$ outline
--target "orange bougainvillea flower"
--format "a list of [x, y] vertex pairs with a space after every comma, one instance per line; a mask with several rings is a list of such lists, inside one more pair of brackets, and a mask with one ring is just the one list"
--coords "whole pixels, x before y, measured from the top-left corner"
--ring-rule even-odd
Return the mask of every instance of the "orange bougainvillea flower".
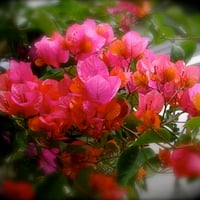
[[147, 173], [147, 171], [142, 167], [140, 168], [139, 169], [136, 176], [136, 180], [140, 181], [144, 179], [144, 178]]
[[121, 82], [120, 88], [124, 88], [127, 84], [130, 78], [131, 72], [124, 72], [122, 68], [118, 67], [114, 67], [114, 69], [113, 67], [110, 73], [111, 76], [118, 76], [120, 78]]
[[102, 153], [102, 149], [101, 148], [91, 147], [85, 147], [84, 144], [74, 143], [71, 147], [71, 149], [80, 149], [77, 151], [71, 152], [64, 151], [66, 152], [61, 153], [60, 159], [62, 167], [61, 168], [63, 174], [67, 176], [71, 179], [75, 179], [80, 170], [90, 166], [90, 167], [94, 167], [97, 162], [99, 157]]
[[125, 199], [125, 189], [120, 188], [113, 176], [106, 176], [105, 174], [97, 173], [98, 174], [92, 173], [90, 176], [89, 180], [89, 184], [95, 197], [97, 197], [97, 199], [108, 200], [112, 199], [113, 200], [122, 200], [124, 197]]
[[163, 165], [165, 167], [169, 166], [170, 158], [170, 150], [166, 149], [159, 149], [159, 154], [158, 155], [159, 159]]
[[161, 122], [158, 114], [160, 113], [164, 105], [164, 101], [163, 97], [158, 91], [154, 90], [153, 90], [145, 94], [139, 94], [139, 105], [137, 110], [134, 114], [142, 123], [142, 127], [139, 127], [138, 131], [139, 130], [146, 130], [147, 127], [150, 127], [154, 129], [158, 129], [160, 128], [160, 124]]
[[35, 195], [35, 191], [32, 185], [28, 182], [24, 181], [19, 181], [7, 180], [3, 182], [2, 189], [3, 195], [7, 198], [5, 199], [12, 200], [33, 200]]

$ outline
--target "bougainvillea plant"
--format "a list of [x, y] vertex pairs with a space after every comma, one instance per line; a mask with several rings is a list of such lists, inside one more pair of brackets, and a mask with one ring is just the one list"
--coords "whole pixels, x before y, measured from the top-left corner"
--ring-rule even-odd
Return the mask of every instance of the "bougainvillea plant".
[[[4, 73], [0, 74], [0, 115], [2, 124], [0, 128], [1, 146], [1, 182], [0, 197], [7, 199], [18, 199], [22, 200], [41, 199], [92, 199], [115, 200], [139, 198], [136, 187], [144, 187], [146, 177], [157, 173], [169, 171], [179, 178], [195, 179], [200, 177], [200, 142], [199, 138], [200, 118], [200, 66], [187, 66], [183, 60], [172, 61], [168, 55], [162, 54], [155, 54], [149, 47], [150, 39], [133, 30], [127, 31], [119, 36], [115, 34], [111, 25], [107, 23], [101, 23], [89, 18], [81, 23], [75, 23], [66, 28], [65, 34], [55, 32], [50, 36], [43, 36], [33, 43], [29, 50], [29, 55], [26, 61], [10, 59], [9, 67]], [[182, 123], [181, 129], [178, 124]]]

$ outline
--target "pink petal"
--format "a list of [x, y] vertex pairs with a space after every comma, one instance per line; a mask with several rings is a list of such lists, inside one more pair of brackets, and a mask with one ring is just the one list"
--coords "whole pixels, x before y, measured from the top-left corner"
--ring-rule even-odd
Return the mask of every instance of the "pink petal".
[[91, 98], [99, 103], [106, 103], [110, 101], [116, 94], [120, 86], [121, 82], [118, 76], [113, 76], [106, 78], [105, 78], [99, 75], [95, 75], [97, 76], [94, 76], [84, 83], [89, 95]]

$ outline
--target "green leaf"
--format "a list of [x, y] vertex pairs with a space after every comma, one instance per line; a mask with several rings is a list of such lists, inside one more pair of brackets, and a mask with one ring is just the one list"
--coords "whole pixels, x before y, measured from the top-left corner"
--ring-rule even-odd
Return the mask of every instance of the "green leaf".
[[136, 169], [134, 168], [134, 164], [137, 158], [139, 152], [139, 148], [137, 146], [133, 146], [128, 148], [121, 154], [117, 163], [117, 178], [120, 184], [123, 185], [127, 184], [129, 180], [133, 177], [136, 172]]
[[165, 41], [165, 38], [171, 38], [175, 36], [175, 34], [173, 30], [173, 28], [165, 26], [161, 26], [159, 27], [160, 29], [160, 36], [162, 39], [162, 36]]
[[58, 80], [62, 79], [64, 74], [64, 70], [61, 68], [62, 69], [58, 68], [60, 69], [55, 68], [57, 69], [48, 66], [46, 69], [46, 73], [41, 77], [39, 78], [42, 80], [49, 79], [53, 79]]
[[183, 48], [180, 46], [174, 43], [173, 45], [172, 43], [172, 46], [170, 54], [171, 60], [174, 62], [178, 60], [184, 60], [185, 56], [185, 52]]
[[48, 12], [43, 9], [36, 9], [38, 10], [33, 10], [31, 15], [30, 16], [27, 14], [29, 16], [27, 16], [32, 23], [31, 25], [36, 28], [40, 30], [44, 33], [50, 36], [53, 32], [58, 31], [58, 26], [57, 26], [55, 17], [49, 12]]
[[175, 136], [173, 135], [167, 130], [163, 128], [159, 130], [158, 133], [157, 133], [152, 130], [146, 132], [140, 135], [140, 137], [132, 144], [135, 145], [144, 145], [152, 143], [167, 142], [169, 142], [175, 139]]
[[200, 127], [200, 117], [194, 117], [190, 119], [185, 123], [185, 125], [183, 126], [187, 127], [196, 128]]
[[75, 196], [79, 197], [83, 197], [86, 194], [90, 193], [90, 191], [89, 178], [91, 173], [95, 171], [94, 170], [93, 167], [86, 167], [79, 171], [79, 172], [74, 182], [75, 194]]
[[140, 167], [144, 165], [146, 161], [154, 157], [155, 155], [155, 154], [152, 149], [148, 148], [139, 149], [137, 146], [134, 146], [130, 147], [123, 152], [120, 157], [117, 164], [117, 176], [118, 180], [121, 185], [125, 185], [135, 177]]
[[136, 125], [137, 127], [140, 122], [132, 113], [126, 117], [125, 121], [126, 127], [127, 127], [132, 130], [135, 131], [136, 129]]
[[185, 56], [184, 60], [187, 61], [191, 58], [194, 53], [196, 49], [196, 45], [197, 46], [195, 42], [191, 40], [186, 40], [188, 41], [183, 41], [180, 45], [182, 49], [183, 47], [184, 53], [185, 51]]
[[36, 199], [41, 199], [50, 200], [54, 199], [55, 200], [65, 200], [67, 197], [67, 195], [65, 191], [65, 188], [67, 184], [66, 177], [62, 176], [64, 175], [56, 174], [52, 174], [48, 176], [47, 176], [40, 182], [36, 185], [36, 191], [37, 191], [36, 195]]

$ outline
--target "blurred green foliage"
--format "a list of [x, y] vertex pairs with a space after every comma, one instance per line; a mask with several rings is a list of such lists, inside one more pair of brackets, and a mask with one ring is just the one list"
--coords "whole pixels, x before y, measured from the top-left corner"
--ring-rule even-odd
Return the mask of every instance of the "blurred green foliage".
[[[42, 34], [51, 35], [53, 31], [65, 32], [66, 27], [75, 22], [80, 23], [87, 18], [93, 18], [98, 21], [109, 22], [115, 29], [116, 33], [120, 33], [118, 24], [119, 20], [119, 16], [113, 16], [108, 13], [107, 9], [117, 4], [117, 0], [110, 1], [104, 0], [87, 0], [83, 1], [79, 0], [59, 0], [54, 3], [54, 1], [45, 1], [48, 3], [35, 7], [29, 6], [28, 1], [12, 1], [2, 2], [0, 6], [0, 59], [13, 57], [18, 58], [20, 53], [23, 55], [23, 51], [26, 51], [27, 46], [31, 44], [35, 40], [39, 38]], [[182, 59], [188, 61], [196, 49], [196, 45], [200, 39], [200, 15], [196, 6], [189, 6], [183, 2], [180, 5], [180, 1], [162, 1], [151, 0], [152, 8], [151, 12], [146, 16], [137, 20], [136, 23], [131, 24], [131, 29], [139, 31], [142, 34], [151, 38], [151, 46], [160, 44], [166, 41], [170, 41], [172, 45], [171, 54], [173, 60]], [[138, 0], [130, 0], [130, 2], [135, 2]], [[43, 1], [33, 1], [40, 3]]]

